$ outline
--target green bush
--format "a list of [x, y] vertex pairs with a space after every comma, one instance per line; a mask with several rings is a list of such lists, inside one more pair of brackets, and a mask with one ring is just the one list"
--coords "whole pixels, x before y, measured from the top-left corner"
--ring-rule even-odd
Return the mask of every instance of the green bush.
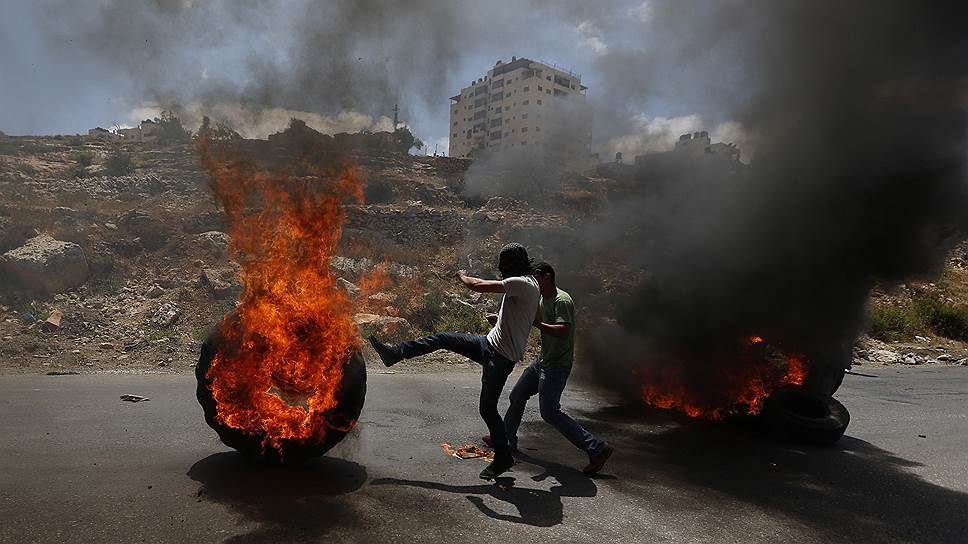
[[94, 276], [103, 276], [111, 273], [114, 268], [114, 259], [112, 254], [108, 253], [100, 253], [96, 254], [88, 255], [88, 261], [89, 269]]
[[37, 174], [37, 170], [32, 164], [21, 162], [23, 163], [18, 163], [15, 167], [16, 170], [26, 175], [31, 176]]
[[422, 331], [428, 333], [446, 331], [481, 333], [486, 329], [482, 313], [478, 309], [449, 301], [445, 293], [441, 291], [433, 291], [422, 297], [410, 310], [408, 319], [413, 326]]
[[130, 155], [119, 150], [115, 150], [104, 160], [104, 166], [106, 174], [110, 176], [121, 176], [129, 174], [133, 169], [133, 162]]
[[873, 307], [869, 313], [869, 325], [867, 334], [874, 338], [886, 341], [900, 340], [902, 337], [917, 334], [932, 334], [951, 339], [968, 341], [968, 308], [955, 306], [931, 295], [922, 295], [916, 297], [901, 307]]
[[83, 152], [79, 152], [74, 155], [74, 159], [77, 165], [84, 167], [90, 166], [94, 163], [95, 156], [92, 152], [87, 151]]
[[910, 328], [910, 322], [908, 313], [904, 308], [886, 307], [875, 307], [870, 312], [869, 317], [870, 325], [869, 323], [867, 334], [872, 337], [884, 341], [890, 341], [899, 340]]

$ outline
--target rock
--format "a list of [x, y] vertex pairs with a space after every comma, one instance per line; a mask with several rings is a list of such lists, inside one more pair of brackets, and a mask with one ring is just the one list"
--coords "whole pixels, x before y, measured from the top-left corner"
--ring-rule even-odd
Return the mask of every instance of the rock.
[[343, 278], [338, 278], [336, 284], [337, 282], [338, 287], [344, 290], [352, 297], [358, 296], [360, 292], [360, 288], [351, 282]]
[[110, 350], [114, 348], [113, 344], [109, 342], [103, 342], [98, 345], [99, 349], [106, 350]]
[[230, 240], [228, 235], [219, 231], [209, 231], [197, 235], [196, 238], [198, 245], [214, 256], [223, 256], [227, 254], [228, 247]]
[[224, 300], [236, 297], [241, 291], [241, 287], [236, 278], [236, 270], [233, 268], [222, 268], [216, 269], [206, 268], [201, 271], [199, 282], [210, 289], [215, 298], [219, 300]]
[[393, 302], [395, 298], [393, 295], [382, 292], [371, 294], [368, 298], [368, 302], [376, 304], [388, 304]]
[[149, 321], [158, 328], [170, 328], [177, 322], [181, 314], [181, 312], [177, 305], [171, 302], [167, 302], [156, 309], [153, 313]]
[[23, 246], [9, 251], [0, 256], [0, 270], [21, 286], [40, 293], [52, 294], [78, 286], [87, 279], [89, 272], [88, 262], [81, 247], [71, 242], [59, 241], [47, 234], [42, 234], [27, 241]]
[[151, 298], [157, 298], [164, 294], [165, 289], [155, 283], [149, 290], [146, 294]]
[[920, 365], [925, 362], [924, 358], [916, 354], [912, 353], [908, 353], [899, 361], [903, 364], [910, 365]]
[[50, 332], [56, 330], [60, 327], [63, 316], [63, 312], [58, 309], [53, 311], [49, 317], [43, 322], [41, 326], [43, 330]]
[[183, 224], [183, 231], [190, 234], [197, 234], [212, 231], [218, 231], [226, 226], [223, 214], [217, 210], [203, 213], [191, 218]]
[[362, 336], [377, 335], [381, 340], [388, 341], [397, 341], [407, 339], [411, 339], [413, 335], [412, 327], [406, 319], [398, 317], [390, 317], [364, 313], [354, 315], [353, 319], [355, 323], [359, 328]]
[[902, 362], [901, 356], [896, 352], [884, 349], [872, 349], [869, 353], [868, 360], [872, 362], [886, 364], [894, 364]]
[[109, 230], [115, 231], [119, 230], [116, 224], [110, 222], [106, 222], [105, 224], [104, 222], [104, 227]]

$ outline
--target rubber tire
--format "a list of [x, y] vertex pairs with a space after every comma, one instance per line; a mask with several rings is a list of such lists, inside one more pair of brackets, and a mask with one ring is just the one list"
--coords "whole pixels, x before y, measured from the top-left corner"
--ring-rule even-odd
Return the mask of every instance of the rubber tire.
[[800, 386], [786, 386], [775, 391], [766, 402], [761, 416], [771, 433], [780, 438], [797, 443], [817, 445], [829, 445], [839, 441], [849, 424], [850, 416], [845, 406], [831, 396], [822, 394]]
[[[262, 451], [262, 436], [244, 433], [239, 430], [221, 424], [216, 418], [216, 404], [210, 390], [211, 381], [205, 376], [219, 348], [226, 341], [217, 326], [209, 335], [202, 346], [199, 361], [195, 369], [197, 385], [196, 397], [203, 410], [206, 423], [214, 429], [224, 444], [237, 450], [250, 461], [274, 464], [284, 463], [289, 464], [298, 463], [308, 458], [321, 456], [343, 439], [348, 432], [334, 428], [330, 429], [322, 443], [314, 444], [306, 444], [293, 441], [282, 442], [283, 454], [281, 459], [275, 450]], [[332, 416], [341, 425], [350, 425], [359, 419], [365, 401], [366, 385], [366, 369], [362, 354], [357, 351], [352, 354], [347, 364], [337, 397], [337, 412]], [[234, 320], [236, 316], [232, 315], [229, 319]]]

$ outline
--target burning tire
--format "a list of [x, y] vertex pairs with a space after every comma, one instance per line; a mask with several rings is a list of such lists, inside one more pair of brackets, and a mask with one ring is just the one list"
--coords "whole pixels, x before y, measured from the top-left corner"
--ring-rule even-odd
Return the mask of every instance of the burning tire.
[[773, 433], [782, 438], [795, 442], [818, 445], [829, 445], [840, 439], [849, 424], [849, 412], [840, 402], [833, 398], [800, 386], [790, 386], [776, 389], [766, 402], [761, 416]]
[[[197, 382], [196, 396], [203, 409], [206, 423], [215, 430], [223, 443], [237, 450], [249, 459], [279, 463], [284, 462], [288, 463], [323, 454], [340, 442], [355, 425], [364, 404], [366, 385], [366, 374], [364, 361], [360, 352], [353, 351], [342, 369], [342, 373], [335, 396], [335, 408], [317, 413], [308, 408], [304, 422], [318, 429], [305, 438], [271, 437], [269, 432], [245, 430], [228, 425], [219, 416], [219, 406], [212, 391], [213, 379], [208, 373], [218, 353], [235, 349], [218, 328], [208, 336], [202, 347], [200, 358], [195, 370]], [[287, 402], [294, 402], [284, 393], [275, 393], [271, 390], [264, 395], [275, 394]], [[278, 384], [279, 389], [285, 391], [284, 384]], [[238, 323], [237, 319], [232, 319], [229, 323]]]

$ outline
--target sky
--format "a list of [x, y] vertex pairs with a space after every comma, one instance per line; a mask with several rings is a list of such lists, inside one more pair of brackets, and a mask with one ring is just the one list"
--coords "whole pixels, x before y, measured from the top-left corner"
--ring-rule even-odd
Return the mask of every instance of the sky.
[[[384, 1], [184, 0], [5, 0], [0, 5], [0, 128], [8, 134], [80, 134], [95, 126], [131, 126], [168, 108], [176, 109], [189, 126], [206, 114], [224, 121], [249, 137], [262, 137], [281, 128], [295, 115], [323, 132], [390, 128], [394, 104], [399, 104], [402, 119], [422, 141], [446, 153], [450, 97], [502, 60], [517, 56], [554, 63], [580, 73], [594, 109], [593, 148], [607, 155], [619, 150], [629, 154], [668, 148], [680, 133], [704, 129], [720, 139], [742, 141], [742, 128], [729, 117], [743, 78], [712, 51], [689, 52], [689, 62], [680, 59], [689, 37], [672, 35], [661, 15], [668, 4], [658, 0], [619, 0], [596, 3], [550, 0], [475, 2], [469, 0], [389, 2]], [[693, 4], [701, 15], [703, 3]]]

